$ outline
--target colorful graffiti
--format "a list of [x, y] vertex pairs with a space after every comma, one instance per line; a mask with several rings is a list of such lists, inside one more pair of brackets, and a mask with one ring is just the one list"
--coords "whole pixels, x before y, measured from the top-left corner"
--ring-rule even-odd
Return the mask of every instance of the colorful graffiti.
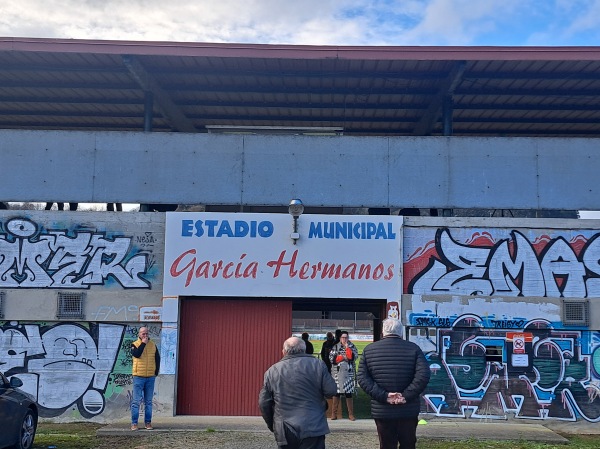
[[[151, 288], [151, 284], [145, 277], [152, 265], [150, 253], [147, 249], [140, 251], [132, 251], [133, 237], [109, 237], [104, 232], [81, 230], [68, 231], [56, 229], [41, 229], [40, 225], [26, 218], [11, 218], [0, 225], [0, 248], [0, 288], [55, 288], [88, 289], [93, 285], [101, 285], [106, 283], [108, 279], [114, 279], [124, 288]], [[152, 245], [153, 236], [145, 234], [142, 240], [144, 246]]]
[[[81, 418], [92, 419], [104, 413], [109, 401], [112, 405], [121, 404], [128, 409], [130, 404], [132, 384], [131, 368], [132, 364], [130, 349], [131, 342], [137, 338], [138, 327], [119, 324], [91, 323], [36, 323], [0, 322], [0, 370], [8, 376], [18, 376], [24, 383], [22, 389], [33, 396], [39, 405], [40, 416], [48, 418], [78, 411]], [[150, 326], [151, 336], [159, 345], [160, 326]]]
[[499, 419], [517, 418], [526, 419], [600, 422], [600, 332], [581, 326], [566, 326], [562, 321], [562, 298], [600, 298], [600, 233], [596, 230], [475, 228], [414, 228], [404, 229], [403, 292], [411, 295], [411, 305], [402, 318], [410, 327], [410, 338], [426, 352], [432, 375], [422, 401], [422, 412], [444, 417]]
[[418, 294], [495, 295], [505, 296], [566, 297], [600, 297], [600, 234], [596, 231], [551, 231], [492, 229], [480, 230], [464, 228], [451, 230], [447, 228], [434, 229], [435, 237], [430, 239], [430, 230], [406, 228], [405, 233], [404, 278], [404, 293]]
[[500, 419], [514, 418], [600, 421], [600, 332], [595, 332], [554, 329], [544, 320], [528, 321], [521, 331], [486, 329], [481, 318], [474, 315], [463, 315], [455, 320], [450, 328], [431, 329], [430, 334], [413, 339], [425, 348], [432, 373], [431, 379], [422, 399], [422, 412], [443, 417], [456, 417]]

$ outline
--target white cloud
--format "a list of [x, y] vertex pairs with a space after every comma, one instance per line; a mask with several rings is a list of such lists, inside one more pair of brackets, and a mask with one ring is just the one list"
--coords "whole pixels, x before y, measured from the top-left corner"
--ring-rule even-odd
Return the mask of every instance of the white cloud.
[[297, 1], [271, 0], [198, 0], [193, 2], [177, 0], [166, 1], [158, 0], [105, 1], [53, 0], [42, 2], [35, 0], [24, 0], [19, 2], [9, 1], [0, 7], [0, 34], [7, 36], [137, 40], [286, 43], [299, 43], [306, 39], [320, 44], [361, 39], [363, 17], [348, 19], [338, 12], [361, 7], [362, 1], [311, 0]]
[[420, 23], [411, 30], [406, 33], [405, 38], [411, 45], [476, 45], [480, 35], [499, 31], [499, 25], [515, 12], [515, 8], [520, 2], [512, 0], [492, 0], [482, 1], [460, 0], [432, 0], [427, 5]]
[[283, 44], [349, 45], [581, 45], [582, 41], [590, 45], [599, 37], [600, 0], [420, 0], [175, 0], [4, 0], [0, 5], [0, 35], [10, 37], [29, 37], [206, 42], [241, 42]]
[[[577, 2], [569, 2], [565, 4], [564, 10], [575, 15], [566, 28], [565, 33], [566, 36], [581, 34], [586, 34], [590, 40], [590, 45], [597, 45], [600, 25], [600, 0], [593, 0], [595, 1]], [[570, 14], [565, 14], [564, 17], [569, 17]]]

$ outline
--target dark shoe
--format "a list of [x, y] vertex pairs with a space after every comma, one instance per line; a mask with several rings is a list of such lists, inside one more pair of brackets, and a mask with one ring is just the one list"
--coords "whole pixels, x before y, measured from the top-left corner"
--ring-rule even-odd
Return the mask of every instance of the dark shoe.
[[148, 430], [153, 430], [153, 428], [151, 424], [152, 423], [145, 423], [145, 429]]

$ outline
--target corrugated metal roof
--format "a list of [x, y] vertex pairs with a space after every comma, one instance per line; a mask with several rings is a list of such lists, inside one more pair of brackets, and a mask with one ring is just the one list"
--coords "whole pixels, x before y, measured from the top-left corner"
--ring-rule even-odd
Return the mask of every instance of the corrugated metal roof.
[[146, 91], [153, 94], [153, 131], [207, 132], [207, 126], [268, 127], [330, 127], [340, 129], [347, 135], [443, 135], [442, 111], [445, 103], [452, 105], [452, 134], [482, 136], [563, 136], [596, 137], [600, 136], [600, 47], [349, 47], [149, 42], [0, 38], [0, 129], [33, 129], [140, 131], [144, 129]]

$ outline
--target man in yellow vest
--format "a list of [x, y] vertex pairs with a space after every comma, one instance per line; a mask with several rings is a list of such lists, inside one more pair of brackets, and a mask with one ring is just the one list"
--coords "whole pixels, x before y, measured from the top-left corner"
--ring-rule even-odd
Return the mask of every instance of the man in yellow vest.
[[147, 327], [140, 327], [138, 334], [138, 339], [132, 343], [131, 350], [133, 361], [133, 400], [131, 406], [131, 430], [134, 431], [138, 430], [139, 409], [142, 398], [144, 399], [144, 421], [146, 430], [152, 430], [152, 402], [156, 375], [158, 375], [160, 363], [160, 354], [154, 342], [150, 340]]

